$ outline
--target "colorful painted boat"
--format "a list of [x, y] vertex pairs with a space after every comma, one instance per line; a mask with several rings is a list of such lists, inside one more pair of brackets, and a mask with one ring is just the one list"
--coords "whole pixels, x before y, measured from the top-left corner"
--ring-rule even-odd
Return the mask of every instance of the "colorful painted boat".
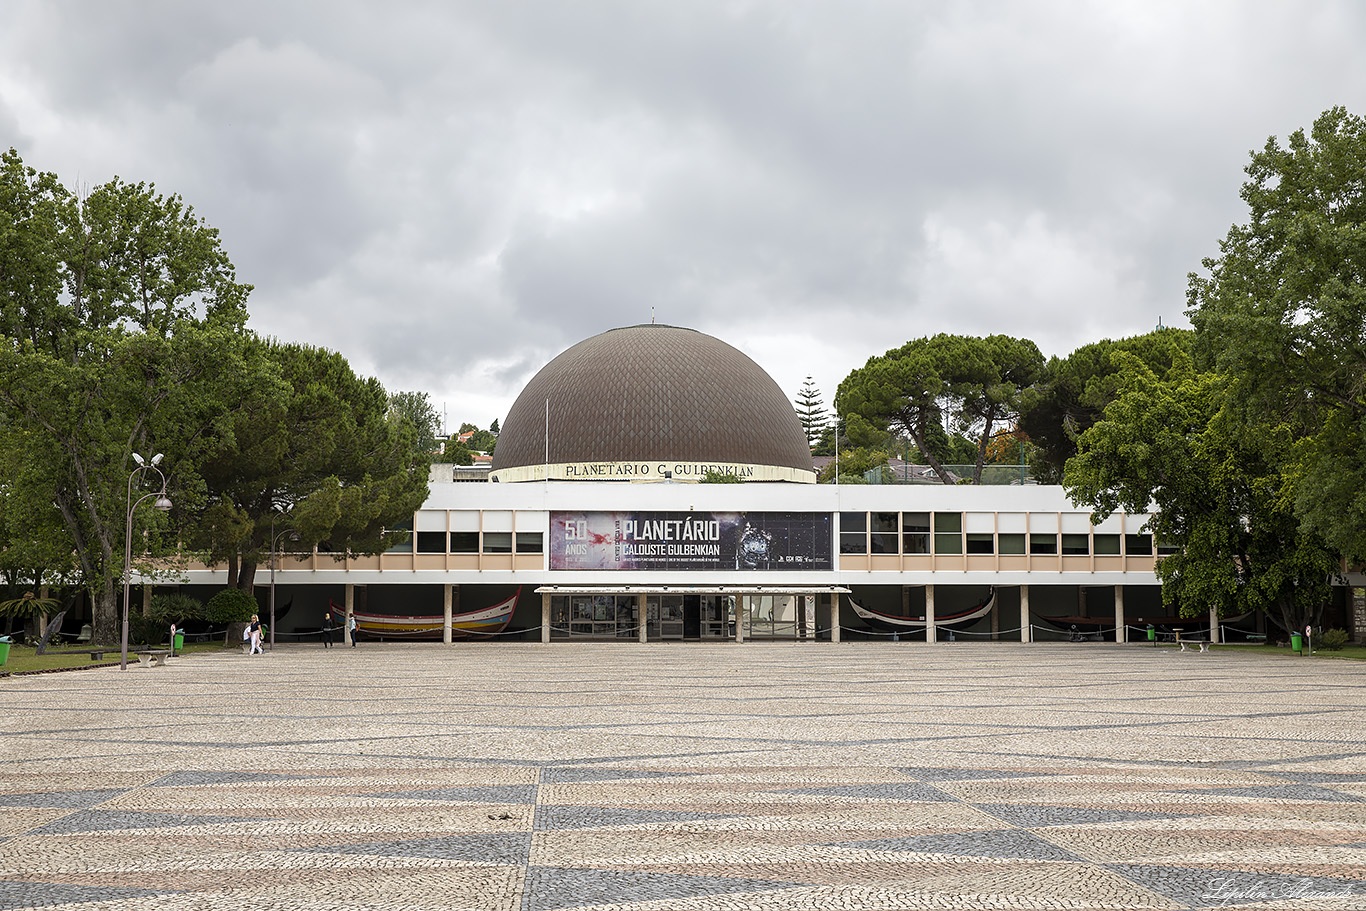
[[[386, 639], [443, 639], [444, 615], [404, 616], [377, 614], [354, 611], [353, 615], [356, 621], [358, 633], [367, 638]], [[487, 608], [452, 614], [452, 638], [479, 638], [494, 635], [503, 631], [511, 620], [521, 593], [520, 586], [511, 597]], [[345, 609], [332, 602], [333, 609], [339, 626]]]
[[[875, 627], [901, 632], [923, 630], [927, 620], [923, 617], [911, 617], [889, 614], [861, 606], [850, 597], [848, 602], [857, 615], [866, 622]], [[937, 626], [947, 626], [964, 625], [987, 615], [996, 604], [996, 590], [993, 586], [984, 602], [950, 614], [940, 615], [936, 613], [935, 622]]]

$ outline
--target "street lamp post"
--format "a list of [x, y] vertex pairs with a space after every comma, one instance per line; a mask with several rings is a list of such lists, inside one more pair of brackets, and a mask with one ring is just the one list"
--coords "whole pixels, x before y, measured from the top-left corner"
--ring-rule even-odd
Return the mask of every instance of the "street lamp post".
[[[167, 511], [173, 506], [166, 494], [166, 477], [157, 466], [164, 457], [158, 452], [149, 462], [136, 452], [131, 455], [138, 466], [129, 476], [127, 499], [125, 556], [123, 575], [123, 604], [121, 654], [121, 669], [126, 671], [130, 621], [131, 545], [133, 516], [137, 507], [146, 500], [154, 498], [153, 506], [157, 511]], [[134, 481], [149, 470], [157, 473], [161, 480], [160, 491], [144, 494], [134, 502], [131, 496]]]
[[280, 539], [286, 536], [292, 541], [298, 541], [300, 537], [296, 530], [283, 530], [277, 536], [274, 531], [272, 522], [272, 534], [270, 552], [270, 568], [271, 572], [270, 583], [269, 612], [270, 628], [269, 627], [270, 648], [273, 652], [275, 641], [275, 559], [277, 545]]

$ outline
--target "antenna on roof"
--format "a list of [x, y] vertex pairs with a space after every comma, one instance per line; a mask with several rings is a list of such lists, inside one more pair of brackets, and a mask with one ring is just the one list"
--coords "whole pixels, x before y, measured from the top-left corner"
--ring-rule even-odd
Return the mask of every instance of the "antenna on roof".
[[655, 324], [655, 307], [651, 305], [651, 325]]

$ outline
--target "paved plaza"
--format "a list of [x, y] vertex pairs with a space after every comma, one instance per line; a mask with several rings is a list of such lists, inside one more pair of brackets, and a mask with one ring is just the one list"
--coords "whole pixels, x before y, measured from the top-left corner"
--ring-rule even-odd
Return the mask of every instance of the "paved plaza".
[[357, 649], [291, 645], [252, 659], [235, 652], [183, 657], [162, 668], [101, 669], [0, 679], [0, 909], [423, 909], [651, 911], [703, 909], [1366, 909], [1366, 665], [1357, 662], [1097, 644], [752, 643], [744, 644], [362, 644]]

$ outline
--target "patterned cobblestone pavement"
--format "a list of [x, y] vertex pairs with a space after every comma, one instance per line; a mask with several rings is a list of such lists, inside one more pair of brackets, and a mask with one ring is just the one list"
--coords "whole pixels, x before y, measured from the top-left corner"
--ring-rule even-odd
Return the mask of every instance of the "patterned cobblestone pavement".
[[404, 909], [706, 911], [725, 909], [1366, 909], [1366, 666], [1352, 662], [1092, 644], [605, 644], [540, 644], [362, 645], [359, 649], [290, 647], [253, 659], [235, 652], [175, 659], [166, 667], [0, 678], [0, 909]]

